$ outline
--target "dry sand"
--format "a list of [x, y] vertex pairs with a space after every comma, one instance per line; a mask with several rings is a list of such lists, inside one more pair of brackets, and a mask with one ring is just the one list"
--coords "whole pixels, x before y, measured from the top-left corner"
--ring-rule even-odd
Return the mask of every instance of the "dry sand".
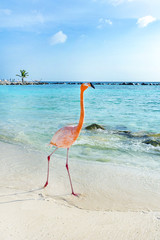
[[97, 239], [104, 240], [114, 239], [121, 240], [130, 240], [134, 239], [145, 240], [160, 240], [160, 213], [156, 212], [134, 212], [102, 211], [92, 211], [79, 209], [75, 207], [47, 198], [45, 198], [41, 194], [38, 199], [33, 199], [29, 196], [25, 195], [25, 199], [17, 197], [19, 196], [13, 197], [7, 202], [1, 203], [0, 208], [1, 217], [0, 218], [0, 240], [25, 240], [29, 239], [36, 240], [59, 240], [64, 239], [70, 240], [74, 239], [81, 240]]
[[[2, 173], [0, 179], [0, 240], [66, 240], [79, 240], [83, 239], [88, 240], [108, 240], [112, 239], [119, 240], [160, 240], [160, 223], [159, 184], [156, 183], [157, 180], [143, 174], [139, 175], [132, 170], [128, 173], [128, 171], [110, 166], [103, 167], [103, 172], [101, 164], [97, 165], [93, 164], [72, 162], [71, 167], [72, 176], [75, 188], [82, 193], [78, 198], [71, 195], [67, 177], [62, 167], [62, 162], [59, 162], [58, 157], [55, 161], [54, 176], [51, 176], [49, 186], [45, 189], [40, 188], [45, 181], [44, 171], [41, 171], [42, 165], [46, 164], [46, 160], [38, 164], [36, 170], [33, 166], [29, 164], [29, 159], [34, 159], [36, 164], [44, 155], [33, 152], [8, 144], [0, 143], [1, 148], [0, 160], [3, 164]], [[11, 165], [11, 161], [14, 159], [18, 161], [18, 157], [22, 158], [23, 152], [23, 162], [22, 166], [17, 165], [18, 170]], [[6, 175], [7, 163], [12, 167], [8, 171], [8, 175]], [[54, 169], [51, 164], [51, 171]], [[101, 174], [97, 174], [101, 170]], [[8, 151], [3, 151], [8, 148]]]

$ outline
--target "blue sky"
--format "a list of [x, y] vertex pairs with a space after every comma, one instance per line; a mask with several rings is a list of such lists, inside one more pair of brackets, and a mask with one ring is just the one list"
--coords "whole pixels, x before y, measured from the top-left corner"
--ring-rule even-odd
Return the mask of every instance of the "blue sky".
[[5, 78], [15, 78], [20, 69], [24, 69], [28, 71], [30, 80], [43, 79], [41, 80], [70, 81], [139, 81], [160, 81], [160, 0], [55, 0], [1, 0], [0, 5], [0, 79]]

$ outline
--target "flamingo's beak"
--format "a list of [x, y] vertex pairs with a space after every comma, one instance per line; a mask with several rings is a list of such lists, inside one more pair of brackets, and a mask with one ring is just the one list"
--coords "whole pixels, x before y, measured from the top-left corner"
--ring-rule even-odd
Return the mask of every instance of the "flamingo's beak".
[[90, 82], [91, 87], [95, 89], [95, 86], [91, 83]]

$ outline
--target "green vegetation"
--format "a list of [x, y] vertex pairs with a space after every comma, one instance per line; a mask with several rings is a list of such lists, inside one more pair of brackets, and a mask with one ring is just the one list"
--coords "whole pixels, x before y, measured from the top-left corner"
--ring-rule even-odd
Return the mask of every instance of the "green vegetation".
[[24, 84], [24, 77], [25, 79], [28, 75], [29, 76], [28, 72], [25, 71], [27, 70], [20, 70], [20, 74], [21, 72], [20, 76], [19, 74], [16, 74], [16, 76], [21, 77], [22, 80], [22, 84]]

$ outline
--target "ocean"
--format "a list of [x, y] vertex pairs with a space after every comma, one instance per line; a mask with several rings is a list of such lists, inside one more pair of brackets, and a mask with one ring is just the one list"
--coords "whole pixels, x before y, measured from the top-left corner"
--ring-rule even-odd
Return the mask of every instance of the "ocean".
[[[159, 105], [160, 95], [160, 86], [144, 86], [140, 85], [136, 86], [106, 85], [95, 85], [95, 89], [90, 88], [84, 93], [85, 113], [84, 125], [79, 137], [70, 150], [70, 158], [78, 159], [84, 161], [93, 161], [102, 162], [105, 164], [111, 164], [126, 165], [141, 168], [146, 168], [154, 170], [160, 170], [160, 147], [158, 143], [155, 147], [154, 141], [159, 143], [160, 137], [160, 109]], [[64, 84], [62, 85], [54, 85], [50, 84], [39, 86], [0, 86], [0, 141], [23, 145], [27, 147], [48, 153], [53, 150], [48, 147], [50, 140], [55, 132], [60, 128], [67, 125], [75, 125], [79, 122], [80, 108], [80, 86]], [[96, 123], [103, 126], [105, 130], [98, 129], [90, 131], [84, 128], [92, 123]], [[65, 157], [66, 153], [65, 149], [61, 149], [56, 153], [60, 156]], [[154, 144], [147, 144], [144, 142], [152, 140]]]
[[[61, 201], [65, 204], [76, 206], [80, 208], [94, 210], [113, 210], [126, 211], [131, 210], [138, 211], [139, 209], [148, 210], [159, 210], [160, 193], [160, 179], [159, 175], [160, 165], [160, 110], [159, 106], [160, 92], [160, 86], [140, 85], [95, 85], [95, 89], [91, 88], [87, 89], [84, 94], [85, 112], [85, 117], [84, 124], [79, 137], [70, 149], [69, 154], [69, 165], [74, 191], [80, 193], [80, 198], [73, 198], [70, 194], [71, 192], [65, 164], [66, 158], [66, 149], [58, 149], [52, 156], [50, 163], [50, 172], [49, 185], [44, 189], [42, 188], [46, 182], [47, 166], [47, 156], [55, 149], [49, 147], [50, 140], [55, 132], [60, 128], [67, 125], [75, 125], [79, 122], [80, 108], [80, 85], [58, 84], [50, 84], [48, 85], [0, 86], [0, 168], [1, 172], [0, 177], [0, 203], [8, 203], [21, 200], [25, 201], [37, 199], [49, 199], [55, 201]], [[93, 123], [104, 126], [105, 130], [100, 129], [94, 130], [86, 130], [85, 127]]]

